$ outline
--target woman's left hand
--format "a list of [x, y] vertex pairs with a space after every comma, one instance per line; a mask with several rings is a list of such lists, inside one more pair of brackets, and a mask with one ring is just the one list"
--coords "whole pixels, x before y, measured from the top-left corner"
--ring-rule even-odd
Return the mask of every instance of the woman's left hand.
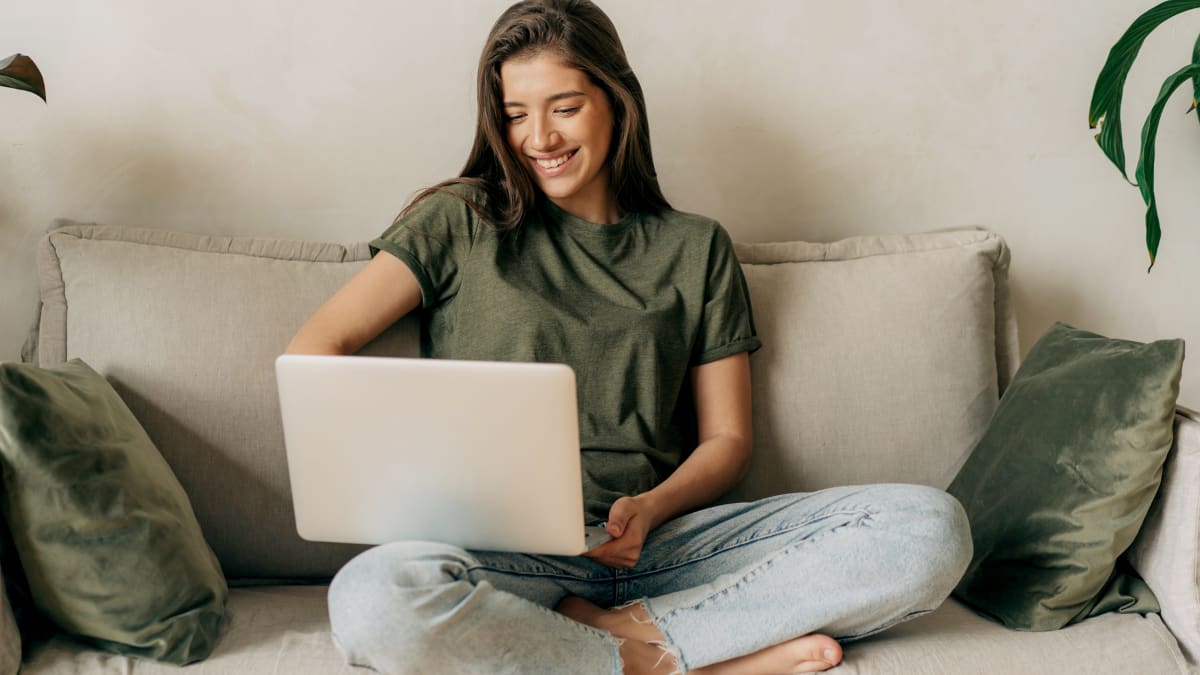
[[648, 508], [645, 503], [635, 498], [622, 497], [613, 503], [605, 529], [613, 537], [610, 541], [582, 554], [612, 568], [631, 568], [637, 563], [646, 538], [651, 528], [652, 518]]

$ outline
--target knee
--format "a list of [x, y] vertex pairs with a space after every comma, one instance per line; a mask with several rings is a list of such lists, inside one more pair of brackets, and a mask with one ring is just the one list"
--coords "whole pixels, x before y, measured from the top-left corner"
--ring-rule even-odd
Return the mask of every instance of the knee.
[[906, 559], [910, 568], [915, 588], [922, 589], [928, 596], [928, 603], [932, 608], [945, 600], [961, 578], [970, 563], [973, 552], [972, 538], [966, 513], [959, 501], [944, 491], [924, 486], [900, 486], [903, 493], [897, 509], [906, 532]]
[[394, 651], [401, 642], [411, 640], [413, 648], [419, 648], [427, 623], [422, 614], [433, 608], [430, 596], [465, 578], [470, 559], [469, 555], [456, 547], [429, 542], [398, 542], [369, 549], [348, 562], [335, 576], [330, 585], [327, 598], [332, 632], [336, 643], [350, 664], [376, 666], [376, 653], [383, 644]]
[[[971, 533], [965, 510], [957, 499], [943, 490], [917, 484], [874, 484], [830, 489], [827, 509], [857, 516], [847, 521], [858, 525], [857, 531], [866, 535], [859, 543], [868, 556], [883, 556], [895, 568], [900, 579], [911, 580], [911, 589], [925, 588], [942, 595], [939, 601], [949, 594], [970, 564], [973, 550]], [[795, 505], [799, 510], [792, 520], [800, 521], [811, 518], [811, 508], [805, 500], [822, 492], [797, 495], [783, 495], [776, 498]]]

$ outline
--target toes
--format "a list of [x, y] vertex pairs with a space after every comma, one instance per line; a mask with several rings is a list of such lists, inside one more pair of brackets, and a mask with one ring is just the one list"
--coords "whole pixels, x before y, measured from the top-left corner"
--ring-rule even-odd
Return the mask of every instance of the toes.
[[818, 672], [826, 670], [840, 663], [843, 655], [840, 645], [830, 637], [818, 634], [812, 634], [798, 639], [795, 645], [800, 654], [800, 664], [797, 672]]

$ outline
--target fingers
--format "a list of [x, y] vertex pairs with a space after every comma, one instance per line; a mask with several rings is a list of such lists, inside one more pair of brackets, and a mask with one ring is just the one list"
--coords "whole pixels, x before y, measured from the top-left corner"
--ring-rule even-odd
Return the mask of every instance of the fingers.
[[641, 550], [641, 544], [630, 541], [621, 542], [615, 539], [582, 554], [584, 556], [610, 567], [623, 569], [633, 567], [639, 559]]
[[592, 558], [603, 565], [616, 569], [629, 569], [635, 566], [637, 562], [636, 558], [606, 556], [602, 557], [588, 555], [587, 557]]
[[618, 566], [611, 563], [622, 561], [630, 561], [635, 562], [640, 554], [641, 544], [626, 540], [614, 539], [589, 551], [595, 559], [611, 566]]

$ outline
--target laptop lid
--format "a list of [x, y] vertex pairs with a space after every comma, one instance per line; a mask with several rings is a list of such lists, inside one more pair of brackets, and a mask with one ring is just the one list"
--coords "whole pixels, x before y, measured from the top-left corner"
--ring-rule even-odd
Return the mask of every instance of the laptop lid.
[[467, 549], [572, 555], [585, 551], [575, 374], [566, 364], [371, 357], [282, 355], [275, 362], [291, 487], [299, 536], [307, 540], [381, 545], [396, 540], [431, 540], [454, 544]]

